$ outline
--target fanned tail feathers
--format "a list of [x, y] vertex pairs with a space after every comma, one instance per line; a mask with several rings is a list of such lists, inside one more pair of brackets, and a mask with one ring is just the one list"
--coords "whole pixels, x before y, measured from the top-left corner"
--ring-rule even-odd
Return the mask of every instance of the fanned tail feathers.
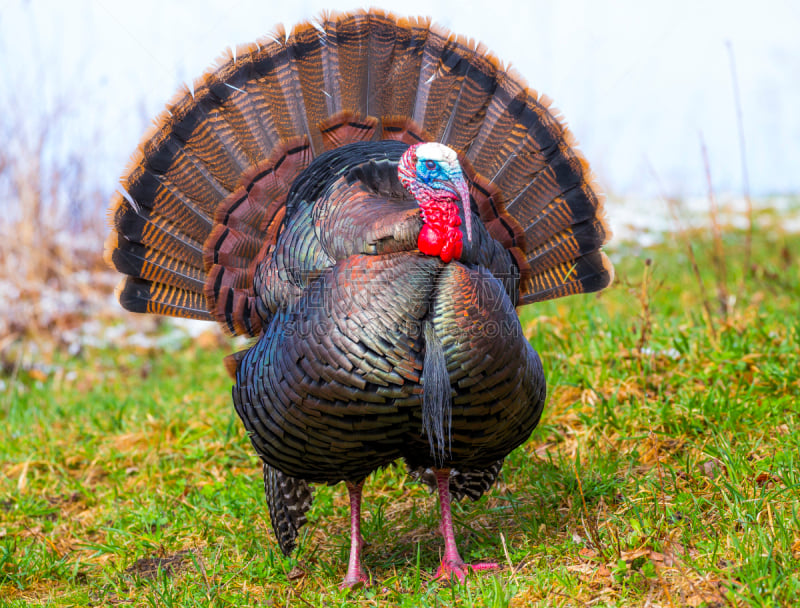
[[546, 98], [535, 93], [482, 46], [421, 19], [401, 19], [376, 10], [322, 15], [318, 23], [300, 23], [287, 38], [285, 30], [228, 54], [194, 84], [194, 94], [182, 89], [136, 152], [110, 214], [113, 231], [107, 242], [107, 261], [127, 276], [117, 291], [123, 306], [134, 311], [217, 320], [233, 334], [258, 336], [267, 313], [260, 309], [252, 283], [255, 264], [269, 254], [284, 223], [285, 201], [293, 180], [322, 151], [355, 141], [385, 139], [442, 141], [459, 152], [471, 184], [474, 208], [495, 238], [511, 250], [522, 272], [519, 304], [601, 289], [611, 282], [614, 270], [600, 248], [610, 235], [590, 169]]

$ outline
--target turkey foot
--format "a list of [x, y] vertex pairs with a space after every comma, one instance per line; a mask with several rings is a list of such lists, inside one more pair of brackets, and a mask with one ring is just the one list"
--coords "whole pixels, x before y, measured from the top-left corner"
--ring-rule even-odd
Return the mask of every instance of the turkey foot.
[[364, 545], [364, 541], [360, 531], [360, 523], [361, 497], [363, 485], [363, 480], [356, 485], [346, 481], [346, 485], [349, 494], [351, 513], [351, 547], [347, 573], [344, 580], [340, 585], [340, 589], [352, 588], [369, 584], [369, 579], [361, 565], [361, 552]]
[[440, 579], [452, 580], [453, 577], [457, 578], [460, 582], [464, 582], [468, 573], [489, 570], [499, 569], [499, 564], [491, 562], [485, 562], [473, 564], [467, 564], [460, 559], [456, 560], [444, 558], [441, 563], [434, 576], [434, 580], [442, 580]]
[[466, 564], [460, 556], [457, 547], [454, 534], [450, 505], [451, 501], [449, 487], [450, 469], [433, 469], [436, 477], [441, 510], [441, 517], [440, 530], [444, 538], [445, 546], [445, 553], [441, 563], [434, 576], [434, 580], [444, 579], [451, 580], [454, 576], [463, 583], [469, 572], [498, 569], [500, 565], [491, 562], [472, 564]]

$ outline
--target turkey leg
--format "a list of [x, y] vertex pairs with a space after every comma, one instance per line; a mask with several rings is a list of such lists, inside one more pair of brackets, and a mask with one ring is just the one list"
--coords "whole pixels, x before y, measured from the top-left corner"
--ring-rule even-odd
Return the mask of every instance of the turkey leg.
[[369, 580], [361, 565], [361, 552], [364, 542], [360, 530], [361, 500], [363, 484], [363, 480], [357, 484], [346, 482], [349, 495], [351, 515], [351, 547], [347, 574], [340, 586], [341, 589], [352, 587], [360, 583], [368, 584]]
[[495, 569], [499, 568], [498, 563], [488, 563], [466, 564], [460, 556], [455, 539], [450, 505], [451, 501], [449, 486], [450, 469], [433, 469], [436, 477], [441, 511], [441, 529], [445, 544], [445, 551], [440, 565], [435, 574], [435, 579], [445, 578], [450, 579], [454, 576], [463, 582], [468, 572]]

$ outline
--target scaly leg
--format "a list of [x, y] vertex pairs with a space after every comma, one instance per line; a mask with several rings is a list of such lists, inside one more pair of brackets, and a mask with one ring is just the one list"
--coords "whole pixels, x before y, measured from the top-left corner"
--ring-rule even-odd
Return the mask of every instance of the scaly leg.
[[349, 494], [351, 515], [351, 547], [347, 574], [340, 586], [341, 589], [352, 587], [361, 583], [368, 584], [369, 580], [361, 565], [361, 551], [364, 543], [360, 530], [361, 498], [363, 484], [363, 480], [356, 485], [346, 481], [346, 485]]
[[449, 486], [450, 469], [433, 469], [436, 477], [441, 510], [441, 523], [440, 528], [444, 537], [445, 551], [441, 564], [435, 574], [436, 579], [444, 578], [451, 579], [454, 574], [463, 583], [468, 572], [495, 569], [500, 568], [497, 563], [466, 564], [460, 556], [456, 544], [450, 507], [451, 501]]

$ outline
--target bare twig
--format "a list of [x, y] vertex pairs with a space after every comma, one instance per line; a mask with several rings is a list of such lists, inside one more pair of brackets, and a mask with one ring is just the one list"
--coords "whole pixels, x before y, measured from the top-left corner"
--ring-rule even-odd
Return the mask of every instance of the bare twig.
[[649, 437], [654, 451], [656, 462], [659, 484], [660, 495], [657, 501], [662, 511], [662, 522], [666, 522], [667, 518], [667, 512], [665, 495], [663, 467], [660, 458], [660, 451], [657, 437], [651, 428], [649, 433]]
[[192, 553], [193, 561], [196, 568], [201, 575], [206, 589], [206, 597], [210, 605], [213, 601], [212, 594], [213, 594], [211, 582], [201, 556], [200, 551], [196, 546], [195, 549]]
[[650, 170], [659, 186], [660, 194], [659, 198], [664, 202], [669, 210], [675, 224], [677, 234], [683, 238], [686, 247], [693, 273], [698, 283], [699, 288], [707, 325], [711, 338], [715, 343], [717, 338], [715, 326], [712, 321], [713, 317], [704, 282], [700, 273], [693, 247], [688, 233], [681, 220], [678, 211], [678, 203], [665, 195], [660, 179], [652, 165], [649, 165]]
[[726, 41], [726, 46], [729, 58], [737, 123], [742, 171], [742, 185], [743, 193], [747, 206], [747, 213], [748, 227], [745, 248], [745, 263], [744, 267], [745, 275], [752, 272], [751, 264], [752, 238], [754, 228], [753, 207], [750, 194], [749, 175], [747, 162], [746, 145], [743, 123], [743, 117], [736, 65], [733, 47], [731, 41]]
[[647, 344], [652, 326], [651, 303], [649, 289], [649, 269], [652, 264], [651, 258], [646, 258], [639, 297], [639, 299], [642, 309], [641, 315], [642, 323], [640, 330], [640, 334], [637, 347], [640, 353]]
[[727, 270], [718, 211], [718, 207], [713, 187], [709, 159], [706, 145], [701, 131], [699, 137], [707, 184], [713, 244], [712, 258], [714, 266], [717, 285], [717, 295], [720, 311], [726, 317], [729, 312], [730, 300], [727, 288]]
[[582, 518], [584, 523], [584, 529], [587, 533], [595, 546], [600, 553], [604, 561], [608, 561], [608, 557], [605, 550], [604, 546], [600, 537], [599, 530], [596, 524], [589, 515], [588, 508], [585, 499], [582, 487], [582, 483], [575, 464], [573, 461], [573, 470], [577, 482], [583, 510]]
[[516, 575], [516, 570], [510, 557], [507, 546], [504, 534], [500, 533], [501, 542], [503, 549], [511, 574], [512, 579], [513, 579], [515, 584], [519, 584], [518, 583]]

